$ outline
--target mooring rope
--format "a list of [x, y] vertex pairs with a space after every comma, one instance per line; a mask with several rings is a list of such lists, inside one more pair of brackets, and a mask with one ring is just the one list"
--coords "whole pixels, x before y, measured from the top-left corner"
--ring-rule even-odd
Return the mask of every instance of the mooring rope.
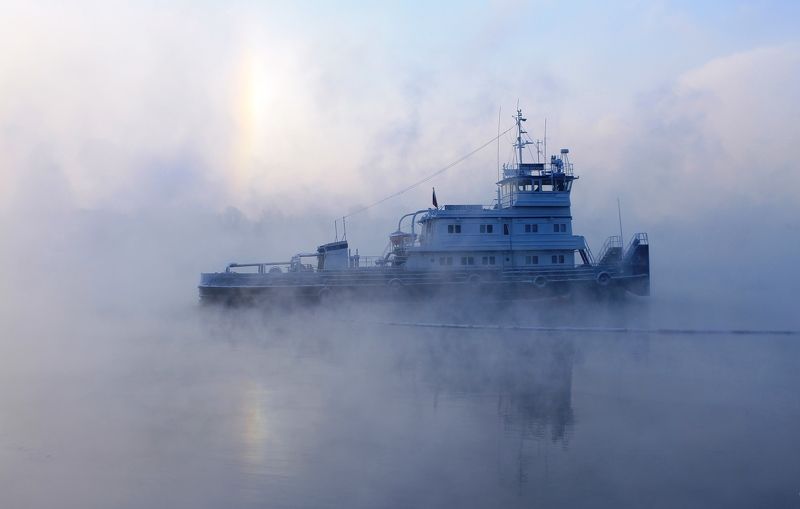
[[502, 136], [514, 129], [516, 124], [487, 141], [483, 144], [424, 178], [398, 191], [375, 202], [360, 208], [342, 217], [342, 219], [346, 219], [362, 212], [400, 195], [416, 187], [429, 181], [435, 177], [457, 165], [488, 146], [497, 140]]

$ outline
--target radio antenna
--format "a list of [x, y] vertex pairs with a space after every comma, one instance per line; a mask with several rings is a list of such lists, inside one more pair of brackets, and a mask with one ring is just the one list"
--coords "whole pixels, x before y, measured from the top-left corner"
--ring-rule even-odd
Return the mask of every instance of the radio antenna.
[[502, 178], [500, 167], [500, 140], [501, 118], [502, 106], [500, 106], [498, 112], [498, 128], [497, 133], [498, 131], [497, 138], [497, 164], [498, 180], [501, 180]]
[[544, 149], [544, 153], [545, 165], [547, 162], [547, 147], [546, 149], [547, 143], [547, 120], [545, 116], [544, 123], [544, 137], [543, 141]]

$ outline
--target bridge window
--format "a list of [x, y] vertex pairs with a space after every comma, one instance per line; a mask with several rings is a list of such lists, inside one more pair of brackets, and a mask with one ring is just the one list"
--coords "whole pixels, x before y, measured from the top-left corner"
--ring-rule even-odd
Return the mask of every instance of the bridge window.
[[539, 262], [539, 257], [536, 255], [526, 255], [525, 259], [525, 263], [528, 265], [532, 265], [540, 263]]
[[448, 233], [453, 234], [453, 233], [458, 234], [462, 233], [461, 232], [461, 225], [459, 224], [452, 224], [448, 225]]
[[496, 260], [495, 256], [483, 256], [482, 259], [482, 264], [485, 265], [494, 265], [496, 264]]
[[480, 227], [480, 233], [486, 233], [490, 234], [493, 233], [493, 225], [491, 224], [481, 224]]
[[525, 224], [525, 233], [537, 233], [538, 231], [538, 224]]
[[461, 265], [474, 265], [474, 257], [468, 256], [470, 257], [465, 256], [463, 257], [461, 257]]
[[439, 264], [442, 265], [452, 265], [453, 260], [452, 257], [448, 257], [439, 257]]

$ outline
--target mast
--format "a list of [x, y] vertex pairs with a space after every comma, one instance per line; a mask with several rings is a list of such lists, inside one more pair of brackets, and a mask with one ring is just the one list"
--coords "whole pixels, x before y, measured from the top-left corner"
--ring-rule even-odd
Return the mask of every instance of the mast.
[[515, 144], [518, 154], [518, 169], [522, 163], [522, 153], [524, 146], [531, 144], [532, 142], [523, 140], [522, 135], [528, 133], [522, 127], [522, 122], [525, 122], [527, 119], [523, 117], [521, 109], [517, 108], [517, 113], [515, 117], [517, 130], [517, 139]]

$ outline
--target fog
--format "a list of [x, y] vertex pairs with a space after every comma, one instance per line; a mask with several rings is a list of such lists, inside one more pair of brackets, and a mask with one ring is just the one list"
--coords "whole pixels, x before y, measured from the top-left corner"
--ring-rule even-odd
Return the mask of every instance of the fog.
[[[617, 5], [610, 16], [583, 9], [524, 3], [472, 5], [456, 17], [443, 8], [351, 7], [348, 15], [317, 4], [310, 12], [264, 4], [137, 6], [114, 3], [65, 7], [49, 3], [9, 5], [0, 30], [0, 265], [0, 507], [220, 507], [653, 506], [796, 506], [800, 412], [796, 337], [612, 335], [392, 327], [388, 321], [603, 327], [800, 329], [796, 298], [800, 286], [795, 123], [800, 116], [800, 50], [792, 22], [796, 7], [732, 8], [722, 20], [673, 6]], [[539, 139], [547, 117], [549, 152], [568, 146], [579, 178], [573, 193], [573, 228], [595, 248], [618, 230], [617, 197], [626, 236], [646, 230], [651, 242], [652, 297], [616, 303], [568, 302], [456, 305], [451, 301], [388, 303], [343, 302], [331, 308], [225, 309], [198, 307], [199, 272], [223, 270], [226, 263], [283, 259], [334, 239], [333, 222], [438, 170], [496, 135], [498, 115], [505, 129], [518, 100], [528, 115], [530, 135]], [[363, 254], [380, 254], [400, 214], [429, 206], [430, 185], [424, 185], [348, 218], [348, 241]], [[440, 203], [488, 203], [493, 199], [497, 150], [493, 145], [432, 180]], [[569, 16], [578, 40], [536, 54], [559, 34], [550, 21]], [[508, 29], [508, 10], [519, 11], [532, 39]], [[771, 32], [748, 25], [770, 18]], [[499, 152], [505, 161], [510, 140], [503, 136]]]

